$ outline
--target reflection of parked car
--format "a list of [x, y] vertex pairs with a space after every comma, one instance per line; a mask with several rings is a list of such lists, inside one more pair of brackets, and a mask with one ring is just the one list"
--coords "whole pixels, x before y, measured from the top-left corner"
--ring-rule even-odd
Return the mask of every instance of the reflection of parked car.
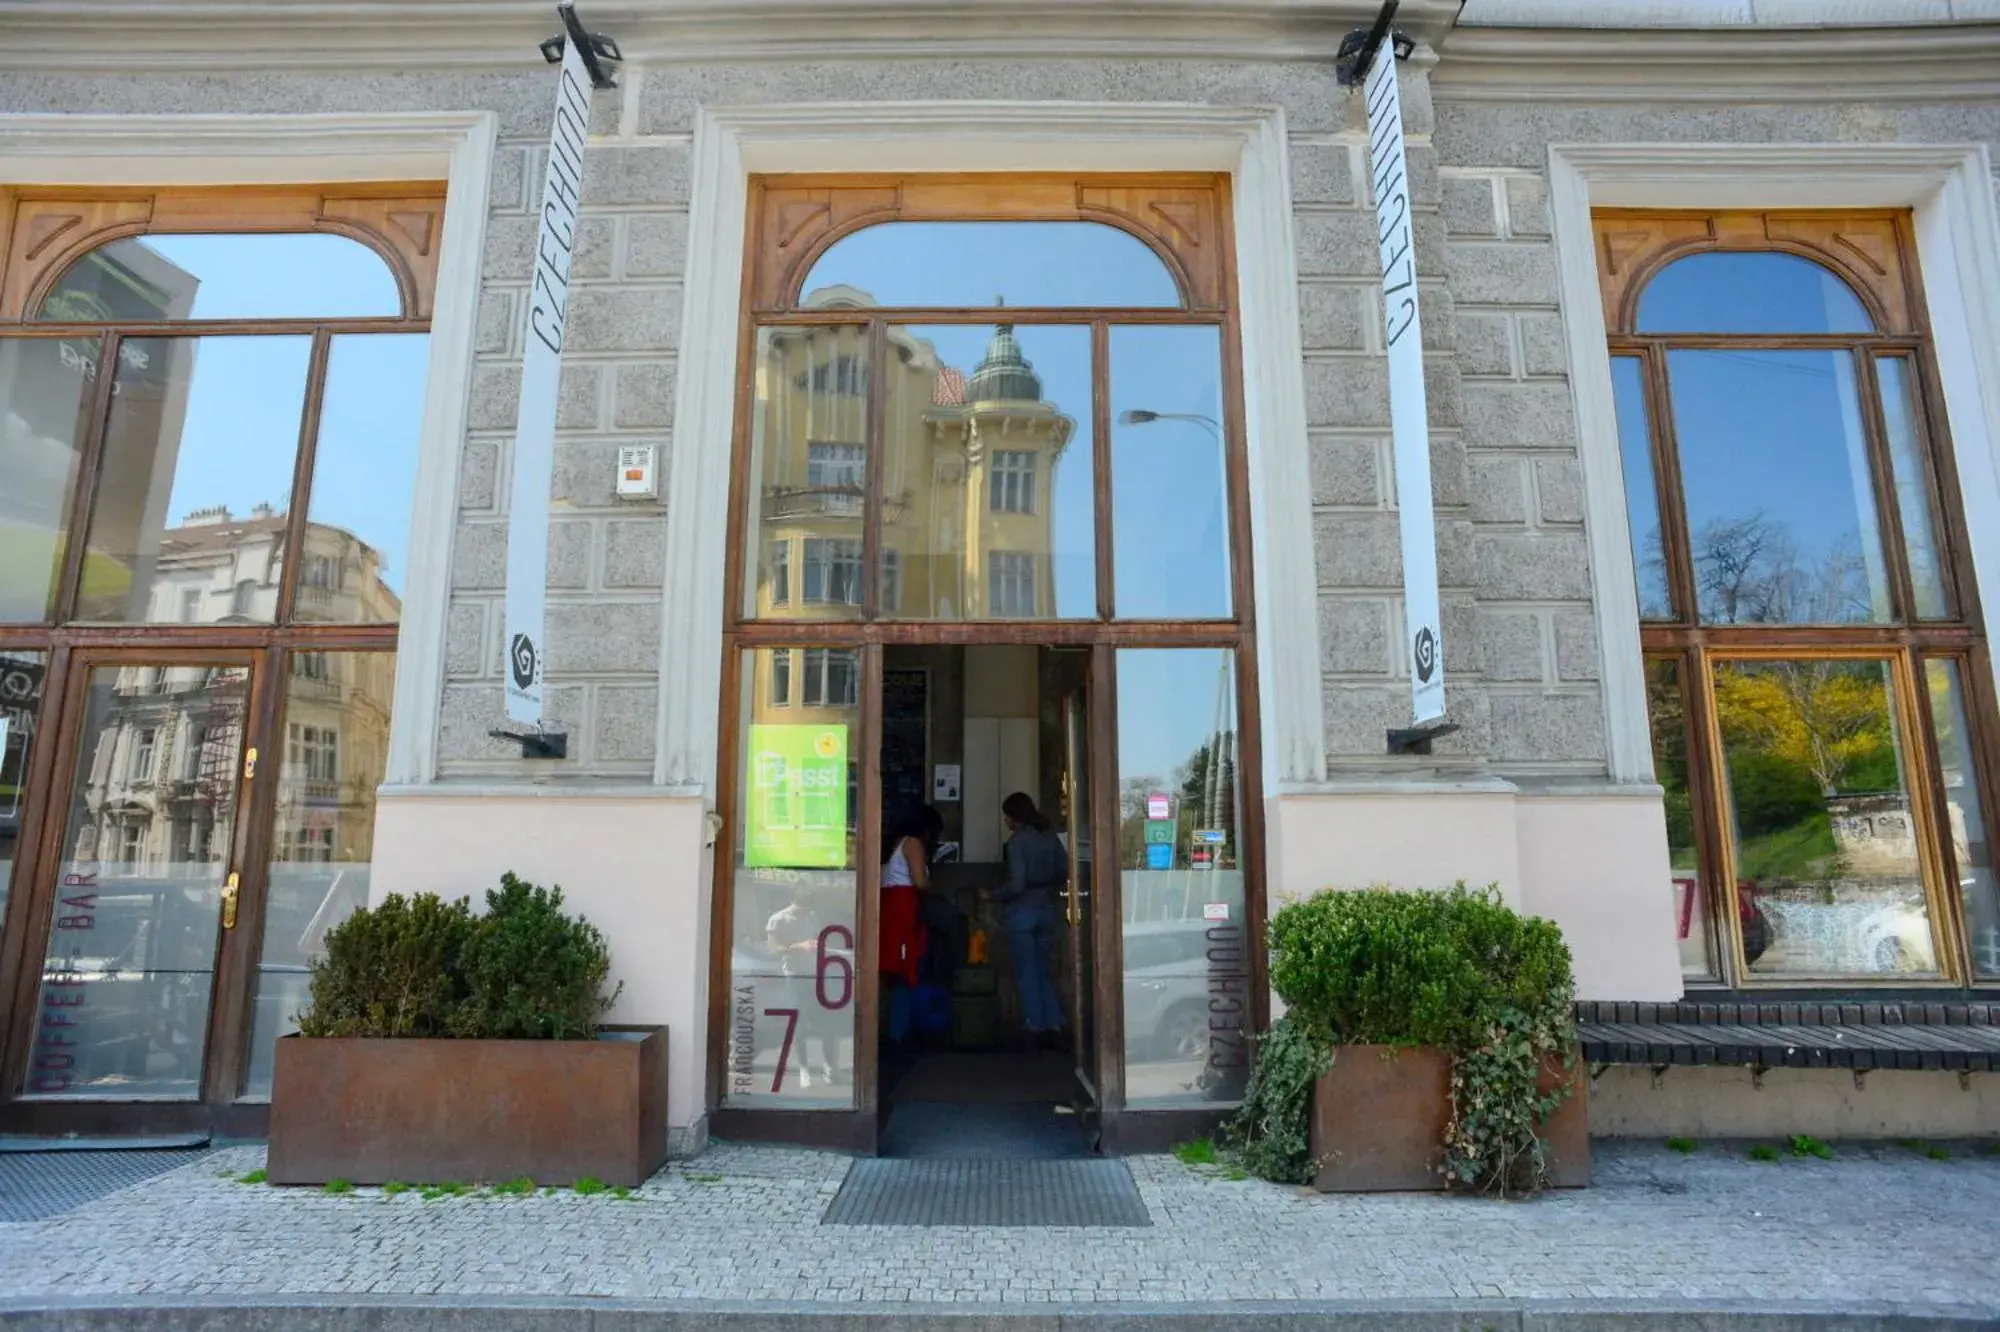
[[30, 1074], [33, 1091], [54, 1092], [92, 1086], [142, 1094], [176, 1093], [198, 1082], [205, 1040], [219, 906], [219, 885], [139, 877], [106, 878], [93, 886], [88, 910], [79, 905], [57, 920], [45, 966], [45, 993], [66, 986], [66, 1057], [59, 1074], [51, 1063]]
[[1921, 903], [1896, 902], [1886, 904], [1863, 920], [1858, 929], [1862, 961], [1876, 973], [1932, 972], [1935, 968], [1933, 944], [1928, 913]]
[[1128, 1048], [1150, 1061], [1201, 1060], [1207, 1056], [1209, 994], [1208, 923], [1199, 919], [1128, 925], [1124, 932], [1124, 1002]]

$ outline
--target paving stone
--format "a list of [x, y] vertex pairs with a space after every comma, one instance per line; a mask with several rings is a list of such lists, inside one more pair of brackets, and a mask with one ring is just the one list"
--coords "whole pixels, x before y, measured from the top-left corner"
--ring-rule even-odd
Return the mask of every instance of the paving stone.
[[1741, 1304], [1809, 1299], [1859, 1306], [1953, 1306], [2000, 1312], [2000, 1268], [1991, 1261], [1992, 1199], [2000, 1194], [2000, 1157], [1961, 1155], [1939, 1164], [1892, 1145], [1841, 1144], [1835, 1161], [1748, 1162], [1741, 1147], [1705, 1142], [1686, 1158], [1653, 1143], [1598, 1140], [1592, 1188], [1510, 1205], [1433, 1195], [1327, 1196], [1190, 1169], [1169, 1156], [1126, 1158], [1153, 1225], [1131, 1229], [826, 1226], [820, 1220], [851, 1164], [839, 1154], [722, 1144], [663, 1170], [627, 1200], [564, 1193], [434, 1199], [363, 1188], [345, 1196], [232, 1182], [264, 1161], [261, 1147], [230, 1148], [45, 1221], [0, 1226], [0, 1298], [365, 1293], [498, 1299], [535, 1297], [1071, 1305], [1310, 1300], [1590, 1299]]

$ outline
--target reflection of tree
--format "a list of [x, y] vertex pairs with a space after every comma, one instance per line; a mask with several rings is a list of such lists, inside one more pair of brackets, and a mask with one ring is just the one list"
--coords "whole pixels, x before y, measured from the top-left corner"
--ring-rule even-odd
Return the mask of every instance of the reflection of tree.
[[1668, 589], [1668, 576], [1661, 529], [1655, 524], [1645, 536], [1642, 543], [1644, 554], [1639, 567], [1637, 582], [1641, 603], [1640, 612], [1643, 619], [1668, 619], [1672, 614]]
[[1839, 872], [1839, 857], [1829, 818], [1828, 801], [1835, 796], [1901, 790], [1882, 665], [1850, 661], [1786, 661], [1724, 666], [1715, 673], [1716, 705], [1725, 745], [1746, 878], [1813, 878]]
[[1835, 623], [1871, 620], [1875, 613], [1868, 570], [1855, 533], [1843, 532], [1816, 565], [1807, 564], [1786, 526], [1770, 519], [1761, 510], [1742, 517], [1712, 519], [1692, 535], [1693, 559], [1702, 619], [1712, 624]]
[[1648, 663], [1648, 703], [1656, 777], [1663, 789], [1670, 852], [1674, 868], [1693, 868], [1694, 829], [1691, 793], [1688, 786], [1689, 768], [1685, 698], [1680, 682], [1678, 663], [1657, 660]]

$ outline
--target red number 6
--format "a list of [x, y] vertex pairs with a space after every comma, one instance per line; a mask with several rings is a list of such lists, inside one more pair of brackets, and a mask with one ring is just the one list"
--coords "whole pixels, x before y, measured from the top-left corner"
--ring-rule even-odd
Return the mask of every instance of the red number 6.
[[[828, 952], [829, 939], [837, 935], [841, 937], [844, 947], [851, 950], [854, 946], [854, 935], [848, 927], [836, 924], [825, 927], [820, 933], [817, 940], [815, 983], [816, 999], [822, 1008], [836, 1011], [846, 1006], [852, 999], [854, 987], [854, 970], [852, 964], [847, 958]], [[837, 1000], [829, 998], [827, 984], [828, 975], [837, 966], [842, 989]]]

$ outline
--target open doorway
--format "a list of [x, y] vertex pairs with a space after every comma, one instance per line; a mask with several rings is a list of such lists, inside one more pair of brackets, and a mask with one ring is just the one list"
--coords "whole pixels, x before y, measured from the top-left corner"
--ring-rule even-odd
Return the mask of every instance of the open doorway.
[[1019, 644], [885, 648], [880, 763], [883, 814], [878, 1089], [882, 1154], [894, 1156], [1082, 1157], [1096, 1150], [1097, 1100], [1089, 738], [1089, 651]]

